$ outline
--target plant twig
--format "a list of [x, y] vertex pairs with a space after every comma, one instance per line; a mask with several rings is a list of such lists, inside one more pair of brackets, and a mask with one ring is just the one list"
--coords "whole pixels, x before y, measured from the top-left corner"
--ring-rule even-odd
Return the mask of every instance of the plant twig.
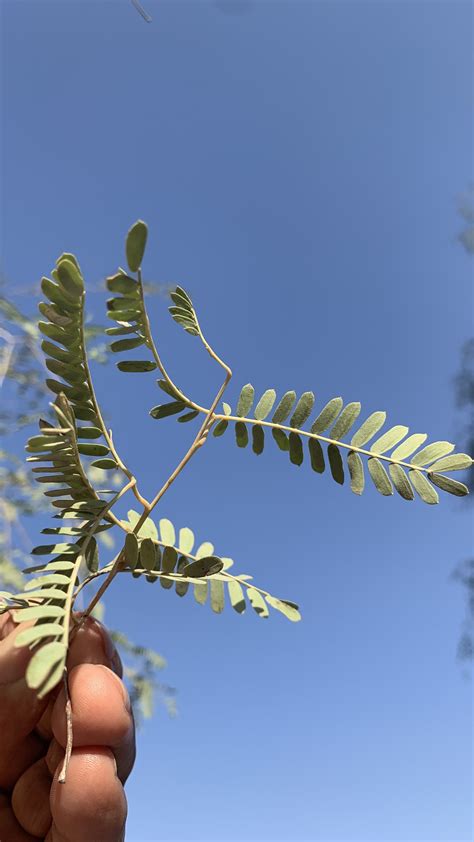
[[65, 666], [63, 676], [63, 683], [66, 701], [65, 705], [66, 727], [66, 743], [65, 754], [62, 767], [58, 779], [58, 783], [65, 784], [67, 771], [71, 756], [73, 744], [72, 710], [71, 701], [69, 691], [67, 673], [67, 669]]

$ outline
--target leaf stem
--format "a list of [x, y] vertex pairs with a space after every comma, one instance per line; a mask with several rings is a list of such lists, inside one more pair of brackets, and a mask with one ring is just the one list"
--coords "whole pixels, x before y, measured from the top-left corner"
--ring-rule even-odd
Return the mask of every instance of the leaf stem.
[[[83, 362], [86, 374], [86, 379], [89, 386], [92, 401], [94, 409], [104, 437], [110, 451], [118, 466], [130, 482], [134, 479], [133, 475], [119, 455], [113, 441], [112, 431], [107, 429], [96, 397], [86, 349], [83, 317], [81, 320], [81, 340], [84, 352], [83, 355]], [[143, 505], [148, 505], [146, 500], [139, 492], [136, 481], [130, 486], [137, 500]]]
[[407, 462], [396, 460], [387, 455], [379, 454], [339, 440], [335, 440], [325, 436], [300, 429], [284, 425], [246, 417], [242, 417], [230, 415], [216, 414], [213, 417], [213, 421], [233, 421], [263, 426], [273, 429], [277, 429], [282, 431], [291, 432], [331, 444], [348, 449], [367, 456], [371, 458], [375, 458], [405, 467], [412, 470], [429, 473], [430, 467], [417, 466]]
[[173, 391], [184, 403], [198, 411], [203, 413], [207, 412], [206, 408], [199, 405], [194, 402], [189, 398], [178, 388], [169, 375], [162, 361], [155, 344], [153, 338], [147, 310], [145, 304], [143, 287], [141, 269], [138, 269], [137, 276], [138, 277], [139, 289], [145, 328], [145, 342], [152, 354], [159, 370], [170, 387]]

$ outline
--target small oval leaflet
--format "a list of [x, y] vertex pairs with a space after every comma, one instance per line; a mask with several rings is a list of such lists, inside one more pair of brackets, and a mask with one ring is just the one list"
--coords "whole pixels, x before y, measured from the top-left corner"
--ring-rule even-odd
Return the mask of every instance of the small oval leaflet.
[[224, 565], [222, 561], [219, 557], [210, 555], [195, 560], [185, 566], [182, 571], [186, 577], [195, 578], [199, 578], [209, 576], [218, 573], [222, 570]]
[[439, 496], [436, 491], [436, 490], [421, 471], [414, 469], [409, 471], [409, 478], [416, 491], [424, 502], [430, 505], [434, 505], [439, 503]]
[[427, 434], [416, 433], [411, 435], [406, 439], [392, 452], [391, 457], [392, 460], [403, 461], [420, 447], [427, 439]]
[[353, 402], [346, 405], [342, 412], [329, 433], [329, 437], [335, 440], [341, 440], [351, 428], [359, 416], [361, 409], [361, 404], [358, 402]]
[[173, 401], [166, 404], [158, 405], [152, 408], [149, 413], [151, 417], [157, 420], [177, 414], [181, 412], [186, 408], [186, 404], [181, 401]]
[[386, 420], [386, 412], [382, 411], [376, 411], [370, 415], [353, 436], [350, 443], [356, 447], [363, 447], [382, 427]]
[[279, 403], [272, 418], [272, 422], [276, 424], [280, 424], [284, 422], [288, 416], [296, 399], [296, 391], [289, 391], [284, 394]]
[[236, 413], [238, 417], [246, 417], [250, 411], [253, 403], [255, 391], [253, 386], [249, 383], [244, 386], [241, 391], [238, 401]]
[[443, 490], [456, 496], [464, 496], [469, 493], [469, 489], [465, 484], [454, 479], [437, 473], [431, 473], [430, 471], [429, 480]]
[[343, 401], [341, 397], [335, 397], [327, 403], [311, 426], [311, 433], [322, 433], [333, 423], [341, 411], [343, 405]]
[[157, 560], [156, 546], [152, 539], [148, 538], [144, 538], [141, 543], [140, 548], [140, 559], [144, 568], [149, 571], [154, 570]]
[[146, 245], [148, 230], [146, 223], [139, 219], [129, 230], [126, 239], [126, 254], [128, 266], [132, 272], [136, 272], [140, 268], [144, 254]]
[[45, 623], [41, 625], [36, 625], [23, 631], [15, 638], [14, 645], [15, 647], [19, 647], [29, 645], [35, 641], [47, 637], [51, 637], [60, 635], [63, 633], [63, 629], [61, 625], [57, 623]]
[[170, 546], [175, 546], [176, 536], [175, 529], [173, 523], [169, 519], [165, 518], [161, 518], [159, 522], [159, 532], [163, 543]]
[[409, 480], [405, 472], [401, 466], [397, 464], [389, 464], [389, 470], [390, 476], [397, 491], [403, 499], [410, 500], [414, 500], [414, 493]]
[[389, 496], [393, 494], [393, 488], [389, 477], [381, 461], [374, 457], [370, 457], [368, 461], [367, 466], [371, 477], [377, 490], [384, 496]]
[[400, 442], [408, 433], [408, 427], [401, 425], [395, 425], [374, 442], [370, 448], [370, 451], [378, 455], [382, 454], [389, 450]]
[[439, 441], [428, 445], [416, 454], [411, 460], [411, 464], [418, 466], [423, 466], [450, 454], [454, 449], [455, 445], [446, 441]]
[[363, 493], [365, 484], [364, 468], [362, 460], [359, 454], [354, 451], [350, 451], [347, 457], [347, 461], [351, 479], [351, 490], [356, 494], [360, 495]]
[[258, 402], [255, 408], [254, 413], [254, 417], [258, 420], [264, 420], [272, 410], [274, 403], [276, 399], [276, 393], [274, 389], [267, 389], [264, 393]]
[[155, 362], [148, 360], [138, 360], [134, 361], [122, 361], [117, 364], [118, 369], [123, 372], [132, 373], [142, 373], [149, 372], [154, 370], [158, 367]]
[[314, 405], [315, 399], [314, 392], [308, 391], [303, 393], [298, 401], [293, 414], [290, 420], [289, 424], [291, 427], [300, 428], [305, 422], [310, 415]]
[[41, 698], [60, 681], [63, 673], [67, 649], [66, 644], [56, 641], [44, 645], [34, 653], [27, 667], [25, 675], [27, 683], [30, 688], [37, 689], [39, 698]]
[[334, 480], [341, 485], [344, 484], [344, 469], [341, 454], [339, 448], [334, 444], [328, 444], [328, 457], [330, 469]]
[[300, 466], [303, 462], [304, 457], [302, 441], [300, 435], [294, 432], [290, 432], [288, 442], [289, 440], [289, 450], [290, 462], [295, 465]]
[[124, 546], [125, 558], [127, 563], [130, 568], [134, 569], [137, 565], [139, 554], [139, 546], [137, 538], [135, 533], [128, 533], [126, 536]]
[[469, 469], [473, 463], [472, 457], [467, 454], [459, 453], [454, 454], [443, 457], [430, 466], [430, 472], [452, 471], [465, 470]]

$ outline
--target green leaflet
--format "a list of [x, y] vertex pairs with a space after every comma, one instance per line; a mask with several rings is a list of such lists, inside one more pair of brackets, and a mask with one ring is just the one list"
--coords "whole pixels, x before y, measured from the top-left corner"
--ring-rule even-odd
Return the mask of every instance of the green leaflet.
[[[185, 582], [176, 582], [175, 587], [175, 591], [177, 595], [181, 597], [185, 596], [187, 592], [189, 587], [189, 583]], [[178, 560], [177, 567], [177, 572], [182, 574], [187, 562], [186, 556], [180, 556]]]
[[105, 470], [114, 470], [118, 468], [117, 464], [114, 459], [106, 459], [102, 459], [91, 462], [91, 466], [99, 468]]
[[149, 372], [154, 370], [158, 367], [155, 362], [148, 360], [138, 360], [134, 361], [122, 361], [117, 364], [118, 369], [123, 372], [132, 373], [142, 373]]
[[264, 429], [259, 425], [252, 425], [252, 447], [253, 451], [256, 455], [260, 455], [264, 449], [264, 440], [265, 442]]
[[436, 473], [430, 472], [428, 476], [432, 483], [433, 483], [443, 490], [456, 496], [464, 496], [468, 494], [469, 490], [465, 484], [449, 477]]
[[392, 460], [403, 461], [422, 445], [427, 438], [427, 434], [413, 434], [404, 441], [392, 452], [391, 457]]
[[[149, 516], [141, 526], [139, 532], [139, 536], [142, 538], [150, 538], [155, 541], [159, 539], [157, 527], [151, 518]], [[133, 510], [129, 510], [127, 513], [128, 519], [128, 523], [134, 530], [140, 518], [140, 514]]]
[[79, 297], [84, 293], [84, 281], [76, 263], [66, 258], [58, 260], [56, 271], [61, 285], [66, 291], [70, 295], [74, 298]]
[[126, 255], [127, 261], [130, 271], [135, 272], [140, 268], [143, 258], [146, 246], [148, 232], [148, 228], [145, 222], [138, 220], [128, 231], [126, 239]]
[[329, 437], [335, 440], [341, 440], [351, 428], [359, 416], [361, 409], [361, 404], [358, 402], [351, 402], [345, 407], [329, 433]]
[[379, 431], [386, 421], [386, 412], [380, 411], [376, 411], [370, 415], [353, 436], [350, 443], [356, 447], [362, 447]]
[[138, 329], [137, 325], [126, 324], [122, 324], [115, 327], [106, 328], [105, 333], [112, 336], [121, 335], [125, 335], [133, 333], [137, 334]]
[[411, 464], [418, 466], [424, 466], [449, 454], [453, 450], [455, 446], [449, 442], [443, 441], [438, 441], [427, 446], [417, 453], [411, 460]]
[[344, 469], [341, 454], [338, 447], [333, 444], [328, 444], [328, 457], [330, 469], [334, 480], [341, 485], [344, 483]]
[[219, 557], [211, 555], [206, 557], [202, 557], [187, 564], [182, 571], [185, 576], [192, 578], [199, 578], [213, 575], [220, 572], [223, 568], [223, 562]]
[[67, 648], [65, 644], [56, 640], [55, 642], [47, 643], [35, 652], [28, 664], [25, 675], [28, 686], [38, 691], [38, 697], [41, 698], [51, 689], [57, 685], [63, 674]]
[[309, 439], [308, 444], [308, 448], [310, 456], [311, 466], [314, 471], [319, 473], [323, 473], [325, 469], [325, 463], [323, 451], [320, 442], [316, 439]]
[[246, 603], [243, 590], [241, 586], [238, 582], [234, 580], [230, 580], [227, 584], [230, 602], [234, 610], [241, 614], [246, 610]]
[[280, 450], [285, 451], [285, 452], [289, 450], [289, 442], [287, 434], [283, 431], [278, 429], [272, 429], [272, 435], [278, 446]]
[[70, 261], [75, 266], [79, 273], [81, 273], [80, 265], [75, 255], [70, 253], [64, 252], [59, 257], [56, 261], [56, 267], [60, 263], [65, 259]]
[[137, 316], [140, 316], [142, 312], [142, 304], [140, 299], [136, 297], [130, 297], [120, 296], [108, 299], [106, 303], [108, 311], [118, 311], [122, 312], [125, 310], [130, 310], [136, 312]]
[[210, 601], [212, 610], [216, 613], [221, 613], [224, 609], [225, 600], [224, 599], [224, 586], [223, 582], [210, 579]]
[[293, 391], [289, 391], [284, 394], [279, 403], [272, 418], [272, 422], [276, 424], [280, 424], [284, 422], [288, 416], [296, 399], [296, 393]]
[[179, 393], [167, 380], [163, 379], [158, 379], [156, 382], [160, 389], [166, 393], [166, 394], [175, 399], [180, 400], [182, 399]]
[[213, 429], [213, 435], [214, 437], [218, 437], [222, 436], [225, 432], [228, 426], [229, 421], [223, 420], [222, 420], [218, 422], [218, 423]]
[[377, 490], [384, 496], [389, 496], [393, 494], [392, 484], [388, 475], [381, 461], [374, 457], [368, 458], [367, 466], [371, 477]]
[[[174, 570], [178, 559], [178, 555], [174, 547], [166, 546], [163, 551], [161, 563], [161, 569], [163, 573], [172, 573]], [[173, 581], [161, 578], [160, 579], [160, 585], [167, 590], [173, 587]]]
[[184, 527], [179, 530], [179, 551], [185, 555], [191, 553], [194, 545], [195, 538], [194, 534], [190, 528]]
[[197, 410], [193, 410], [191, 411], [186, 413], [182, 415], [177, 419], [179, 423], [185, 423], [193, 420], [199, 415], [199, 411]]
[[263, 597], [259, 591], [254, 588], [250, 587], [247, 590], [247, 596], [255, 612], [262, 618], [266, 618], [269, 616], [269, 612], [267, 606]]
[[341, 411], [343, 405], [343, 401], [341, 397], [337, 397], [332, 399], [327, 403], [311, 426], [311, 433], [321, 434], [323, 432], [333, 423]]
[[77, 420], [88, 421], [96, 421], [97, 417], [94, 409], [90, 406], [81, 406], [75, 405], [74, 409], [74, 413]]
[[248, 443], [248, 431], [245, 423], [241, 422], [236, 422], [235, 427], [236, 443], [239, 448], [245, 448]]
[[18, 598], [24, 598], [29, 600], [38, 599], [45, 599], [59, 601], [66, 601], [67, 597], [67, 592], [58, 588], [48, 587], [42, 587], [37, 590], [32, 590], [19, 595]]
[[47, 278], [43, 278], [41, 282], [41, 288], [44, 294], [55, 304], [62, 308], [67, 312], [81, 309], [81, 302], [76, 297], [72, 297], [66, 293], [64, 289], [58, 284]]
[[166, 404], [158, 405], [151, 409], [149, 413], [151, 417], [157, 420], [177, 414], [181, 412], [186, 408], [186, 404], [181, 401], [174, 401]]
[[65, 315], [59, 311], [55, 305], [49, 305], [44, 302], [39, 302], [38, 308], [42, 314], [52, 323], [62, 327], [66, 327], [74, 323], [70, 316]]
[[174, 527], [171, 521], [165, 518], [161, 518], [159, 522], [159, 532], [163, 543], [170, 546], [174, 546], [176, 540], [176, 536]]
[[401, 497], [407, 500], [414, 500], [414, 493], [409, 480], [405, 472], [401, 466], [397, 464], [389, 464], [389, 470], [390, 476], [397, 491]]
[[16, 622], [20, 623], [39, 619], [63, 617], [64, 615], [64, 608], [52, 605], [35, 605], [37, 606], [15, 610], [14, 618]]
[[203, 542], [198, 548], [195, 554], [198, 559], [213, 555], [214, 551], [214, 545], [209, 542]]
[[297, 433], [290, 432], [288, 442], [289, 440], [289, 454], [291, 463], [300, 466], [303, 462], [303, 447], [302, 443], [301, 438]]
[[238, 417], [247, 417], [251, 409], [253, 403], [255, 391], [253, 386], [249, 383], [243, 387], [239, 396], [236, 413]]
[[[290, 426], [296, 428], [300, 428], [310, 416], [314, 405], [315, 399], [313, 392], [309, 391], [303, 393], [298, 401], [293, 414], [290, 420]], [[290, 453], [291, 451], [291, 443], [290, 445]]]
[[284, 615], [288, 619], [293, 622], [299, 622], [301, 619], [301, 615], [296, 605], [276, 598], [267, 594], [265, 597], [267, 603]]
[[63, 633], [63, 629], [61, 625], [57, 623], [45, 623], [40, 626], [36, 625], [20, 632], [15, 639], [14, 644], [15, 647], [27, 646], [28, 645], [46, 637], [53, 637], [61, 635]]
[[133, 569], [137, 566], [139, 555], [139, 546], [137, 538], [134, 533], [128, 533], [126, 536], [124, 545], [125, 557], [127, 563], [130, 568]]
[[351, 490], [356, 494], [360, 495], [364, 492], [365, 483], [364, 468], [362, 460], [359, 454], [353, 451], [350, 451], [347, 457], [347, 461], [351, 480]]
[[272, 409], [276, 399], [276, 393], [274, 389], [267, 389], [264, 393], [255, 407], [254, 414], [255, 419], [262, 421], [268, 416]]
[[77, 446], [79, 453], [84, 455], [97, 456], [107, 456], [109, 453], [109, 448], [105, 445], [85, 443], [79, 443]]
[[205, 582], [201, 584], [194, 584], [194, 596], [197, 603], [201, 605], [205, 604], [207, 600], [208, 590], [208, 582]]
[[124, 339], [112, 342], [109, 347], [111, 351], [116, 353], [133, 349], [139, 347], [145, 343], [145, 339], [142, 337], [137, 337], [132, 339]]
[[[124, 326], [131, 322], [139, 322], [141, 319], [141, 309], [138, 309], [138, 303], [135, 308], [119, 310], [112, 309], [107, 312], [107, 317], [115, 321], [120, 325]], [[138, 326], [136, 324], [135, 330]]]
[[99, 557], [97, 543], [94, 537], [91, 537], [88, 542], [84, 554], [85, 561], [89, 572], [93, 573], [97, 572], [99, 565]]
[[472, 458], [468, 454], [460, 453], [457, 453], [443, 457], [430, 466], [430, 472], [455, 471], [468, 469], [472, 466], [473, 462]]
[[119, 271], [118, 273], [107, 278], [106, 281], [107, 288], [112, 292], [119, 293], [125, 296], [139, 296], [139, 285], [134, 279]]
[[389, 450], [400, 442], [408, 433], [408, 427], [401, 425], [396, 425], [391, 428], [375, 441], [370, 448], [371, 452], [378, 455], [382, 454]]
[[78, 427], [76, 431], [78, 438], [96, 439], [102, 436], [102, 431], [96, 427], [91, 426], [87, 427]]
[[428, 504], [433, 505], [439, 503], [439, 497], [432, 484], [428, 481], [423, 473], [418, 470], [409, 470], [409, 479], [422, 500]]
[[64, 543], [58, 543], [60, 544], [48, 545], [43, 545], [34, 547], [31, 551], [31, 555], [48, 555], [62, 553], [70, 551], [72, 554], [76, 555], [80, 552], [80, 548], [76, 544]]
[[148, 538], [144, 538], [141, 543], [140, 548], [140, 558], [141, 564], [146, 570], [151, 571], [155, 569], [157, 559], [156, 546], [152, 539]]
[[47, 340], [42, 340], [41, 347], [44, 353], [49, 356], [64, 362], [69, 362], [72, 360], [72, 356], [71, 352], [62, 349]]

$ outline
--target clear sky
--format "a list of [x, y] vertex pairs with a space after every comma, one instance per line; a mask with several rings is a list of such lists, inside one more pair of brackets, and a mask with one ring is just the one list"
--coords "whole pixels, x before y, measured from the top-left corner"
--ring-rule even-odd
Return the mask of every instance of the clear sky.
[[[63, 250], [75, 251], [92, 285], [123, 263], [123, 234], [138, 216], [151, 226], [144, 275], [161, 283], [181, 283], [190, 291], [210, 340], [235, 371], [231, 400], [249, 379], [258, 390], [314, 389], [319, 406], [335, 395], [362, 401], [364, 413], [386, 408], [390, 421], [451, 441], [461, 426], [454, 413], [452, 386], [462, 342], [472, 334], [472, 265], [457, 240], [456, 198], [473, 178], [472, 6], [469, 2], [246, 0], [142, 0], [154, 21], [148, 25], [127, 0], [2, 0], [3, 265], [11, 294], [34, 286]], [[235, 448], [231, 434], [209, 443], [164, 499], [159, 514], [191, 528], [272, 592], [299, 602], [305, 619], [297, 626], [274, 614], [268, 621], [227, 609], [222, 616], [146, 583], [121, 580], [107, 598], [107, 622], [167, 656], [166, 680], [178, 688], [179, 717], [171, 721], [161, 708], [139, 733], [137, 763], [127, 788], [130, 808], [127, 842], [468, 842], [472, 833], [471, 686], [455, 656], [464, 610], [464, 593], [450, 578], [452, 569], [473, 550], [467, 505], [444, 494], [439, 508], [381, 496], [369, 487], [361, 499], [305, 466], [296, 469], [270, 442], [261, 458]], [[148, 418], [148, 409], [160, 400], [153, 376], [127, 377], [111, 367], [94, 372], [119, 445], [150, 495], [160, 486], [191, 439], [190, 427]], [[149, 304], [158, 343], [176, 379], [202, 403], [212, 395], [221, 377], [201, 349], [168, 318], [163, 297]], [[91, 312], [99, 319], [105, 295], [90, 295]], [[35, 295], [17, 302], [33, 310]]]

